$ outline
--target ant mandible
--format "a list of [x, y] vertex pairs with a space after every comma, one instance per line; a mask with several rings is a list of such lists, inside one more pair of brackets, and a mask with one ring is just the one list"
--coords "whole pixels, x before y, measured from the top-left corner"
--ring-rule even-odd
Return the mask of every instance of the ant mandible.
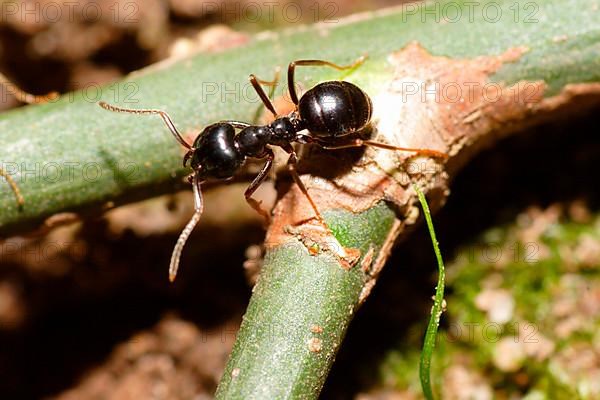
[[364, 62], [364, 55], [350, 65], [342, 66], [324, 60], [298, 60], [290, 63], [288, 69], [288, 91], [296, 109], [284, 117], [279, 115], [260, 84], [268, 82], [258, 80], [252, 73], [249, 79], [265, 107], [274, 115], [274, 121], [266, 125], [254, 125], [238, 121], [225, 120], [208, 126], [197, 136], [192, 145], [186, 142], [166, 112], [154, 109], [127, 109], [100, 102], [100, 106], [110, 111], [140, 114], [159, 114], [177, 141], [188, 150], [183, 161], [186, 167], [189, 161], [193, 172], [191, 179], [195, 204], [195, 213], [181, 233], [173, 250], [169, 271], [169, 278], [172, 282], [177, 274], [181, 252], [189, 236], [199, 220], [203, 210], [203, 202], [200, 185], [208, 178], [231, 179], [249, 157], [267, 160], [245, 192], [246, 201], [259, 213], [269, 220], [269, 215], [252, 196], [255, 191], [266, 178], [273, 162], [274, 154], [270, 146], [278, 146], [289, 154], [287, 165], [292, 177], [311, 205], [318, 220], [323, 222], [320, 212], [296, 171], [297, 155], [291, 143], [313, 143], [330, 150], [367, 146], [392, 150], [413, 152], [420, 155], [447, 158], [446, 154], [432, 150], [399, 147], [369, 140], [355, 139], [344, 145], [333, 145], [331, 140], [349, 136], [362, 129], [370, 122], [372, 114], [372, 102], [368, 95], [354, 84], [344, 81], [329, 81], [318, 84], [298, 98], [295, 88], [294, 74], [297, 66], [326, 66], [341, 70], [352, 69]]

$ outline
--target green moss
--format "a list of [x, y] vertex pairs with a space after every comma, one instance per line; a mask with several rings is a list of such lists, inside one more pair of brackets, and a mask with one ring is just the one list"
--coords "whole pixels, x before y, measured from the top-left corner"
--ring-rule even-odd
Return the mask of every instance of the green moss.
[[[491, 389], [496, 397], [524, 396], [528, 399], [557, 399], [572, 398], [591, 399], [600, 396], [592, 374], [600, 372], [600, 362], [588, 364], [579, 371], [575, 366], [579, 360], [594, 354], [593, 343], [597, 343], [600, 329], [600, 311], [594, 305], [600, 292], [600, 260], [584, 260], [583, 255], [600, 242], [600, 213], [584, 224], [565, 219], [547, 224], [537, 239], [526, 243], [522, 241], [524, 227], [514, 224], [489, 230], [476, 241], [463, 247], [448, 265], [448, 309], [445, 328], [440, 331], [440, 340], [434, 355], [434, 379], [440, 383], [447, 375], [451, 367], [464, 367]], [[419, 395], [416, 357], [418, 357], [419, 335], [414, 335], [399, 348], [391, 351], [382, 365], [382, 385]], [[515, 304], [512, 318], [506, 324], [496, 324], [477, 305], [477, 297], [483, 290], [482, 285], [492, 286], [495, 280], [497, 289], [507, 291]], [[509, 338], [520, 346], [528, 343], [539, 349], [546, 343], [554, 346], [545, 358], [527, 354], [516, 370], [506, 371], [499, 367], [493, 356], [499, 351], [499, 341]], [[411, 329], [424, 330], [424, 322]], [[567, 330], [569, 323], [575, 324], [571, 331]], [[568, 308], [561, 315], [560, 307]], [[589, 250], [583, 250], [586, 242]]]

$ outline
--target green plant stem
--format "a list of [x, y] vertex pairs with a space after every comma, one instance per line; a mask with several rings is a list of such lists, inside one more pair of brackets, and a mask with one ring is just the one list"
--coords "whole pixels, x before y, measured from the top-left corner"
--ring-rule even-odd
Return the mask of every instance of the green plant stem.
[[421, 204], [432, 243], [438, 266], [438, 278], [433, 307], [432, 307], [430, 320], [426, 331], [425, 338], [420, 360], [420, 367], [419, 371], [422, 388], [425, 396], [428, 400], [433, 400], [434, 396], [433, 391], [431, 386], [430, 373], [431, 360], [435, 346], [437, 333], [441, 317], [444, 307], [445, 270], [443, 261], [432, 220], [431, 213], [424, 194], [418, 186], [414, 184], [414, 188], [418, 196], [420, 204]]
[[[302, 244], [291, 242], [269, 252], [265, 260], [265, 264], [244, 318], [231, 359], [224, 373], [224, 377], [216, 395], [217, 399], [282, 399], [311, 397], [320, 391], [348, 325], [357, 306], [357, 295], [362, 290], [366, 277], [365, 271], [357, 266], [348, 271], [341, 268], [334, 257], [327, 255], [316, 257], [310, 254]], [[383, 202], [368, 211], [357, 215], [342, 211], [327, 212], [324, 216], [342, 246], [360, 249], [362, 254], [366, 254], [371, 246], [377, 252], [385, 240], [396, 216]]]

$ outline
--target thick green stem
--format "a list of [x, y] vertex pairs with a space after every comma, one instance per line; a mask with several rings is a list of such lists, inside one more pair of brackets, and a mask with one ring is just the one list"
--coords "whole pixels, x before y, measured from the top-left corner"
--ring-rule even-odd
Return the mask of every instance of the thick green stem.
[[[292, 242], [278, 247], [269, 253], [245, 316], [243, 326], [238, 336], [238, 341], [216, 398], [229, 399], [273, 399], [304, 398], [320, 391], [335, 354], [341, 343], [346, 329], [357, 306], [357, 298], [367, 278], [364, 269], [357, 267], [348, 271], [341, 268], [337, 259], [332, 256], [314, 257], [303, 244]], [[357, 215], [347, 212], [328, 212], [325, 216], [341, 245], [360, 249], [365, 254], [371, 246], [375, 252], [382, 246], [395, 220], [395, 215], [385, 204], [381, 203], [368, 211]]]

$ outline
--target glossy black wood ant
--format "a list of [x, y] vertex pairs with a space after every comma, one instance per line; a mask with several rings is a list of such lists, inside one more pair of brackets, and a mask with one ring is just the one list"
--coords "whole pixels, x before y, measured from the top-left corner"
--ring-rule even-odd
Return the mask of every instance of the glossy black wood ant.
[[291, 176], [304, 194], [314, 210], [316, 218], [322, 222], [321, 214], [296, 171], [297, 155], [291, 143], [314, 143], [329, 150], [368, 146], [399, 151], [408, 151], [421, 155], [445, 158], [446, 154], [433, 150], [398, 147], [383, 143], [355, 138], [343, 145], [334, 145], [333, 140], [342, 137], [349, 137], [369, 124], [372, 114], [372, 102], [368, 95], [354, 84], [344, 81], [327, 81], [317, 85], [298, 98], [295, 88], [294, 72], [297, 66], [326, 66], [341, 70], [353, 69], [364, 61], [362, 56], [350, 65], [342, 66], [324, 60], [300, 60], [290, 63], [288, 69], [288, 91], [296, 109], [287, 115], [279, 115], [260, 84], [267, 81], [261, 81], [254, 75], [249, 76], [250, 81], [264, 105], [275, 117], [274, 121], [266, 125], [254, 125], [243, 122], [226, 120], [208, 126], [197, 136], [192, 145], [185, 141], [166, 112], [154, 109], [127, 109], [100, 102], [100, 106], [110, 111], [140, 114], [159, 114], [177, 141], [189, 150], [184, 158], [184, 167], [189, 163], [193, 171], [191, 178], [195, 202], [195, 213], [180, 235], [173, 251], [169, 271], [170, 281], [175, 279], [183, 247], [202, 214], [203, 202], [200, 185], [208, 178], [231, 179], [249, 157], [267, 160], [264, 166], [245, 191], [245, 199], [255, 210], [268, 219], [269, 215], [252, 196], [255, 191], [266, 178], [273, 162], [274, 154], [270, 146], [279, 146], [290, 155], [287, 164]]

